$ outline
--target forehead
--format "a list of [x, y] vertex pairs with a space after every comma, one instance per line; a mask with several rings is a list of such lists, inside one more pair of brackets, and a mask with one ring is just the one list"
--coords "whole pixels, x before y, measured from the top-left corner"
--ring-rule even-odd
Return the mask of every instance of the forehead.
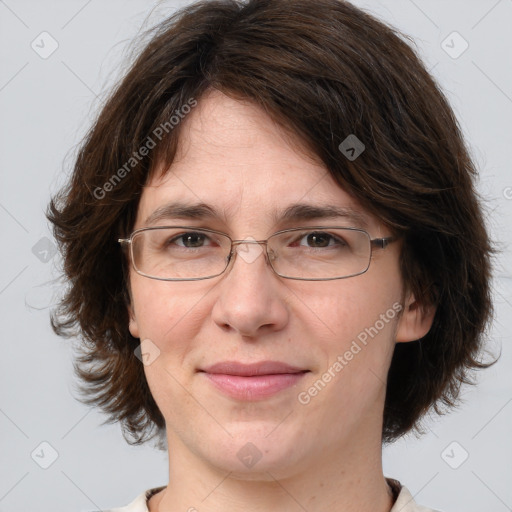
[[359, 211], [367, 220], [367, 228], [375, 221], [352, 197], [337, 184], [321, 161], [312, 154], [299, 138], [278, 125], [262, 110], [250, 102], [234, 100], [218, 91], [211, 91], [200, 100], [197, 106], [183, 121], [176, 156], [170, 168], [158, 168], [143, 191], [137, 217], [137, 227], [142, 227], [155, 210], [162, 209], [170, 203], [211, 205], [219, 223], [241, 225], [251, 220], [253, 228], [271, 229], [286, 209], [293, 205], [329, 206]]

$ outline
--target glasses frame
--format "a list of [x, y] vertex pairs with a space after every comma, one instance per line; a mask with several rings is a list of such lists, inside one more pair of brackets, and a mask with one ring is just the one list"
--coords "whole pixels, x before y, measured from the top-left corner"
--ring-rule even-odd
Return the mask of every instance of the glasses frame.
[[[278, 231], [274, 233], [265, 240], [234, 240], [227, 234], [223, 232], [206, 228], [198, 228], [193, 226], [171, 225], [164, 226], [153, 226], [141, 228], [133, 231], [128, 238], [117, 238], [122, 247], [130, 246], [129, 254], [132, 267], [138, 274], [148, 278], [163, 281], [195, 281], [209, 279], [222, 275], [236, 258], [236, 252], [235, 247], [243, 243], [252, 244], [265, 245], [265, 250], [266, 260], [274, 273], [280, 277], [286, 279], [309, 281], [324, 281], [351, 278], [365, 273], [369, 268], [372, 259], [373, 249], [384, 249], [391, 243], [397, 240], [397, 237], [392, 236], [372, 239], [369, 233], [365, 230], [361, 228], [342, 226], [309, 226], [290, 228]], [[365, 269], [361, 271], [347, 276], [322, 278], [303, 278], [291, 277], [281, 274], [273, 267], [271, 258], [268, 252], [268, 241], [275, 236], [288, 232], [308, 230], [314, 230], [316, 229], [328, 230], [331, 229], [340, 229], [350, 231], [356, 231], [364, 233], [368, 238], [370, 245], [370, 252], [367, 265]], [[149, 275], [136, 268], [133, 255], [133, 240], [136, 235], [145, 231], [165, 229], [171, 228], [188, 229], [192, 231], [197, 231], [211, 233], [223, 236], [230, 240], [231, 245], [225, 268], [220, 272], [210, 276], [195, 278], [162, 278]]]

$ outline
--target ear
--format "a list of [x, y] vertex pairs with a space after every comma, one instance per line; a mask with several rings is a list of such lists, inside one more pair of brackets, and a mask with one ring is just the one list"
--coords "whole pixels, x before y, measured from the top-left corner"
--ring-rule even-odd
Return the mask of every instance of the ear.
[[404, 310], [398, 324], [396, 335], [396, 342], [406, 342], [418, 340], [428, 333], [432, 325], [436, 310], [435, 305], [430, 305], [426, 306], [421, 304], [415, 299], [414, 294], [410, 293], [407, 297], [404, 306]]
[[137, 321], [136, 320], [135, 313], [133, 308], [131, 304], [130, 304], [126, 307], [128, 307], [129, 317], [129, 330], [131, 334], [134, 338], [140, 338], [140, 335]]

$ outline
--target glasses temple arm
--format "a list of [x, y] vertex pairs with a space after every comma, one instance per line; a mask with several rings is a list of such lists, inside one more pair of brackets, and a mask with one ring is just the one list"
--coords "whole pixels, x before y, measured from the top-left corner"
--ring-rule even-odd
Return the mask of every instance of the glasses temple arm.
[[390, 243], [396, 241], [398, 237], [386, 237], [384, 238], [378, 238], [370, 240], [372, 246], [383, 249], [387, 247]]

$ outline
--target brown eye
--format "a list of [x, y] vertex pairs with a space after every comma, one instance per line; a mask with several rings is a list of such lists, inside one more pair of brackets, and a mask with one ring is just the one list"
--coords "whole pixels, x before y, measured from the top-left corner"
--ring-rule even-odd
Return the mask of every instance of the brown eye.
[[342, 247], [348, 244], [344, 240], [329, 233], [320, 231], [314, 231], [316, 232], [311, 232], [304, 235], [300, 238], [299, 245], [314, 248], [334, 247], [335, 246]]

